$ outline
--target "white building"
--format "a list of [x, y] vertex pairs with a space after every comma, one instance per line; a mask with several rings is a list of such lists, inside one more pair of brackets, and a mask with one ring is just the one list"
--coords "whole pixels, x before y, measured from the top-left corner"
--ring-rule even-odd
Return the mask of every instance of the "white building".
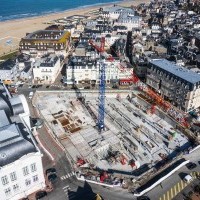
[[60, 70], [61, 66], [61, 64], [60, 57], [59, 57], [56, 55], [46, 55], [41, 58], [36, 60], [34, 64], [33, 65], [33, 77], [34, 81], [42, 82], [47, 83], [53, 83], [55, 80]]
[[24, 68], [20, 73], [20, 79], [24, 81], [27, 81], [31, 79], [32, 77], [32, 62], [25, 62], [24, 65], [25, 67]]
[[142, 22], [142, 18], [138, 16], [135, 16], [135, 12], [133, 9], [121, 7], [122, 6], [116, 6], [115, 4], [115, 6], [107, 8], [103, 8], [100, 15], [101, 16], [104, 18], [108, 18], [114, 22], [114, 26], [123, 26], [127, 27], [128, 31], [130, 31], [134, 28], [138, 28], [141, 27]]
[[30, 132], [30, 127], [29, 110], [28, 105], [24, 96], [22, 95], [8, 99], [1, 94], [0, 95], [0, 100], [1, 104], [0, 111], [0, 164], [0, 199], [5, 200], [18, 200], [22, 198], [26, 197], [30, 194], [45, 188], [45, 181], [43, 172], [42, 159], [42, 154], [38, 148]]
[[142, 18], [138, 16], [130, 15], [126, 13], [125, 14], [121, 14], [114, 24], [116, 27], [116, 25], [119, 26], [126, 26], [128, 30], [128, 31], [132, 31], [133, 28], [140, 28], [142, 24]]
[[135, 11], [133, 9], [127, 8], [126, 8], [119, 6], [114, 5], [113, 7], [109, 7], [103, 8], [103, 9], [100, 15], [101, 16], [104, 18], [109, 18], [114, 20], [118, 19], [121, 14], [125, 14], [125, 13], [129, 15], [133, 15], [134, 17]]
[[[84, 83], [99, 82], [99, 65], [100, 65], [99, 61], [93, 60], [89, 57], [74, 57], [68, 65], [66, 71], [67, 77], [67, 81], [69, 84], [73, 82], [78, 83]], [[114, 80], [118, 80], [123, 79], [129, 77], [132, 71], [132, 67], [127, 69], [128, 73], [126, 74], [123, 69], [122, 71], [121, 65], [119, 60], [115, 59], [116, 60], [112, 62], [105, 60], [102, 62], [106, 65], [105, 69], [106, 83], [110, 83]]]
[[17, 70], [18, 66], [16, 64], [14, 60], [10, 60], [10, 59], [0, 64], [0, 81], [4, 82], [6, 84], [10, 84], [17, 80]]

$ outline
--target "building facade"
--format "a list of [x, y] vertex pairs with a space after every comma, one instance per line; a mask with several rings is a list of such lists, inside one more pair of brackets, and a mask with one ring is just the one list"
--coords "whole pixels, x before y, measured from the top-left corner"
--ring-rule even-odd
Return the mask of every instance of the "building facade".
[[8, 59], [8, 60], [0, 64], [0, 81], [4, 82], [6, 84], [11, 84], [16, 81], [17, 75], [17, 68], [18, 68], [14, 60]]
[[36, 60], [33, 65], [33, 78], [35, 82], [42, 83], [53, 83], [55, 80], [59, 72], [61, 67], [61, 63], [60, 58], [59, 56], [50, 54], [42, 57], [41, 58]]
[[34, 56], [41, 55], [49, 53], [61, 54], [66, 55], [66, 51], [68, 48], [70, 44], [70, 33], [66, 31], [50, 30], [40, 30], [29, 34], [20, 40], [19, 49], [21, 53], [30, 54], [28, 55]]
[[42, 154], [36, 144], [35, 140], [34, 140], [30, 130], [30, 115], [28, 105], [24, 96], [23, 95], [7, 98], [1, 90], [0, 95], [0, 114], [1, 118], [0, 123], [0, 195], [2, 200], [18, 200], [28, 196], [28, 195], [37, 191], [45, 188], [45, 181], [43, 172], [42, 159]]
[[127, 27], [127, 28], [128, 31], [132, 31], [133, 28], [140, 28], [142, 24], [142, 18], [138, 16], [129, 15], [127, 14], [121, 14], [114, 24], [116, 26], [123, 26]]
[[100, 16], [102, 16], [104, 18], [109, 18], [113, 20], [114, 20], [118, 19], [120, 15], [125, 14], [131, 15], [135, 15], [135, 11], [133, 9], [127, 8], [126, 8], [119, 6], [114, 5], [113, 7], [105, 8], [102, 9]]
[[192, 71], [185, 68], [179, 66], [167, 60], [163, 59], [155, 59], [149, 61], [146, 78], [146, 83], [168, 100], [173, 104], [184, 111], [188, 112], [193, 110], [199, 107], [200, 105], [200, 74], [198, 74]]
[[[70, 84], [71, 82], [80, 83], [86, 83], [99, 82], [99, 69], [100, 61], [98, 60], [94, 60], [89, 57], [80, 57], [74, 56], [67, 66], [66, 72], [67, 76], [67, 80]], [[115, 59], [115, 61], [111, 62], [106, 60], [102, 61], [106, 64], [105, 73], [106, 79], [106, 83], [110, 83], [114, 81], [115, 80], [120, 81], [118, 80], [126, 78], [131, 75], [132, 69], [133, 68], [125, 66], [123, 67], [127, 67], [126, 74], [125, 71], [121, 69], [120, 64], [121, 66], [120, 60]]]

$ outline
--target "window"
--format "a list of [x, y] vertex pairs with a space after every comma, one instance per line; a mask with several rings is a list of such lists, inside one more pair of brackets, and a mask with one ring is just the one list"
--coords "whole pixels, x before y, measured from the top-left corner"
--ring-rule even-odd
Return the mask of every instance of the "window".
[[13, 189], [15, 193], [17, 191], [19, 190], [19, 186], [20, 185], [17, 184], [13, 185]]
[[36, 163], [32, 163], [34, 164], [31, 164], [31, 171], [33, 172], [37, 170], [36, 167]]
[[6, 195], [7, 196], [11, 194], [11, 190], [12, 189], [8, 188], [4, 190]]
[[25, 181], [25, 185], [28, 186], [31, 184], [31, 180], [30, 179], [26, 179]]
[[23, 172], [24, 176], [28, 175], [29, 173], [28, 166], [27, 166], [23, 168]]
[[33, 182], [37, 182], [38, 180], [38, 175], [34, 175], [36, 176], [33, 176]]
[[7, 176], [3, 176], [1, 179], [2, 181], [3, 186], [4, 185], [8, 184], [8, 180]]
[[10, 173], [10, 177], [11, 181], [15, 181], [17, 179], [16, 174], [17, 173], [14, 172]]

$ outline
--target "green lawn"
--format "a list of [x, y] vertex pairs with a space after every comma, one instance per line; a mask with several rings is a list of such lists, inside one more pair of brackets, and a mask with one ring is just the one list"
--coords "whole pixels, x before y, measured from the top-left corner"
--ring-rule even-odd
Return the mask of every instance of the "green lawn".
[[4, 55], [0, 56], [0, 60], [5, 60], [16, 57], [16, 56], [18, 52], [19, 51], [17, 51]]

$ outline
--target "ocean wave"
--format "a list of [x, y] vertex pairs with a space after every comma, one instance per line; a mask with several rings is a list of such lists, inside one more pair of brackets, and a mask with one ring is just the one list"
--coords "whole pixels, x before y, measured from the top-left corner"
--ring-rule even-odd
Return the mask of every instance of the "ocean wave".
[[51, 14], [64, 12], [71, 11], [79, 9], [82, 9], [96, 6], [101, 5], [113, 4], [121, 2], [123, 0], [116, 0], [118, 1], [114, 1], [103, 3], [97, 3], [91, 4], [80, 6], [78, 6], [64, 10], [59, 9], [59, 8], [47, 11], [44, 11], [32, 13], [26, 13], [16, 14], [8, 16], [0, 16], [0, 21], [2, 21], [15, 20], [24, 18], [35, 17], [45, 15]]
[[4, 21], [18, 19], [30, 17], [38, 16], [40, 14], [38, 13], [22, 13], [24, 14], [19, 14], [7, 16], [0, 16], [0, 21]]

